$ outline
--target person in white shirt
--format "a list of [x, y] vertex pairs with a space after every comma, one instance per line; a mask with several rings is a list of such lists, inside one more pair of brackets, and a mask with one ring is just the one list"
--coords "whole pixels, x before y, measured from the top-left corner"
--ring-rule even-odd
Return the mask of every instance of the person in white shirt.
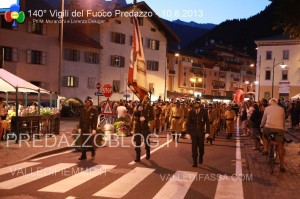
[[[283, 108], [278, 105], [278, 103], [277, 99], [273, 98], [269, 100], [269, 106], [265, 108], [265, 109], [261, 123], [260, 127], [263, 128], [263, 135], [264, 133], [263, 139], [265, 143], [273, 131], [274, 132], [278, 134], [275, 136], [275, 140], [278, 145], [278, 150], [280, 162], [280, 170], [281, 172], [285, 172], [284, 163], [284, 148], [283, 144], [284, 140], [285, 124], [285, 112]], [[268, 143], [267, 145], [264, 146], [268, 146]]]

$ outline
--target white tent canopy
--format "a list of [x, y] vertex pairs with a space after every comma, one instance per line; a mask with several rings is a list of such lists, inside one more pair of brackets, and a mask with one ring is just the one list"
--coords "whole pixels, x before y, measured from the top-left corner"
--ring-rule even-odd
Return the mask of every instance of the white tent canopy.
[[46, 90], [36, 86], [13, 74], [9, 72], [2, 68], [0, 68], [0, 91], [5, 92], [16, 92], [16, 88], [18, 88], [18, 92], [33, 92], [38, 93], [36, 92], [40, 91], [40, 93], [45, 93], [49, 94], [50, 92]]
[[300, 99], [300, 93], [298, 93], [298, 94], [292, 97], [291, 99], [294, 100]]

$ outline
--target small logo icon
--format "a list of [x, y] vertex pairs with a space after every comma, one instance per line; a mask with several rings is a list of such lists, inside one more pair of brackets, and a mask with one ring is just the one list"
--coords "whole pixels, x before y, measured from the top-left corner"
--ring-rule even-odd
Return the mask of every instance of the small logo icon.
[[13, 24], [12, 27], [17, 27], [17, 21], [20, 25], [21, 24], [25, 21], [25, 13], [22, 11], [20, 11], [20, 6], [16, 4], [14, 4], [10, 6], [10, 11], [6, 11], [4, 16], [6, 21], [8, 22], [12, 22], [13, 20]]

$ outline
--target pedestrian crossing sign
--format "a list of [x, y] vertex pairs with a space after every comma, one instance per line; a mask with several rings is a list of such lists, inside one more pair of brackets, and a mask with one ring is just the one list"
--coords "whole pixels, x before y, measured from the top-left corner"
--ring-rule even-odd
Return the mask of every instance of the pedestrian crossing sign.
[[105, 115], [113, 115], [113, 111], [111, 110], [113, 110], [109, 100], [107, 98], [107, 100], [102, 111], [102, 114]]

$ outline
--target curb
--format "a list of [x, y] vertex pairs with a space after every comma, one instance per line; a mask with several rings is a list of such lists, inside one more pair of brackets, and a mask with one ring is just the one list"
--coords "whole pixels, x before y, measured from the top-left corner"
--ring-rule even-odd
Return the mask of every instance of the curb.
[[295, 135], [294, 133], [291, 133], [288, 131], [285, 132], [294, 138], [299, 139], [300, 141], [300, 136]]
[[14, 162], [8, 163], [10, 164], [5, 166], [13, 165], [24, 161], [26, 161], [39, 157], [41, 157], [57, 153], [65, 151], [70, 150], [73, 148], [71, 147], [61, 147], [63, 148], [52, 149], [50, 150], [37, 153], [34, 154], [26, 157], [20, 160]]
[[52, 149], [45, 151], [41, 152], [28, 156], [27, 157], [23, 159], [23, 161], [37, 158], [45, 156], [50, 155], [57, 153], [63, 152], [68, 150], [75, 149], [72, 147], [67, 146], [67, 147], [58, 148], [56, 149]]

